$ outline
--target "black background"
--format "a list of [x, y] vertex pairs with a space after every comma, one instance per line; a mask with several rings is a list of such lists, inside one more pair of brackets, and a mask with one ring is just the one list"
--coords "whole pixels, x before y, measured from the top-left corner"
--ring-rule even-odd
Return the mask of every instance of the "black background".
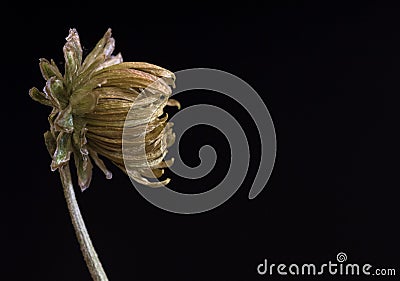
[[[227, 202], [212, 211], [194, 215], [179, 215], [157, 209], [138, 194], [127, 177], [115, 167], [110, 167], [115, 177], [109, 181], [96, 169], [90, 189], [82, 193], [77, 190], [77, 198], [94, 244], [110, 280], [271, 280], [280, 276], [259, 276], [255, 268], [266, 258], [272, 263], [323, 263], [336, 260], [336, 253], [345, 252], [352, 263], [370, 263], [376, 268], [399, 268], [398, 191], [398, 160], [393, 150], [398, 144], [395, 136], [398, 129], [398, 97], [400, 34], [399, 8], [369, 2], [347, 5], [322, 5], [318, 3], [285, 1], [262, 6], [227, 6], [219, 8], [198, 3], [153, 5], [142, 7], [134, 3], [105, 5], [97, 3], [85, 10], [76, 3], [62, 3], [53, 9], [3, 9], [3, 15], [10, 14], [10, 20], [2, 24], [2, 86], [3, 170], [2, 198], [3, 216], [2, 233], [6, 235], [3, 244], [1, 280], [90, 280], [67, 211], [58, 174], [50, 171], [50, 158], [44, 145], [42, 134], [48, 128], [47, 117], [49, 110], [29, 99], [28, 90], [34, 86], [41, 88], [45, 85], [38, 67], [39, 58], [52, 58], [61, 66], [63, 61], [62, 47], [70, 27], [77, 28], [84, 50], [89, 51], [110, 26], [116, 41], [116, 53], [121, 52], [125, 61], [147, 61], [174, 71], [198, 67], [215, 68], [229, 72], [248, 82], [262, 97], [274, 121], [278, 146], [275, 168], [265, 189], [254, 201], [246, 198], [258, 167], [260, 145], [254, 125], [241, 107], [216, 93], [185, 92], [177, 97], [184, 106], [205, 103], [220, 106], [236, 117], [248, 134], [252, 157], [249, 173], [239, 191]], [[185, 135], [181, 149], [188, 164], [198, 164], [198, 149], [205, 143], [213, 144], [219, 154], [216, 170], [203, 180], [192, 183], [172, 175], [171, 188], [192, 193], [207, 189], [223, 177], [230, 162], [226, 138], [211, 128], [199, 127]], [[344, 277], [324, 275], [338, 281]]]

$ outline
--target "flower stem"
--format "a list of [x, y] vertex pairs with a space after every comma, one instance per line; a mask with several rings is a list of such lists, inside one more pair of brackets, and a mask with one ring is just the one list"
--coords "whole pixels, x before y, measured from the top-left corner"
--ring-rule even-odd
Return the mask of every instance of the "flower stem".
[[59, 168], [62, 183], [65, 197], [70, 215], [81, 250], [86, 263], [93, 280], [96, 281], [107, 281], [108, 279], [106, 275], [99, 259], [94, 248], [87, 230], [78, 205], [72, 183], [70, 170], [68, 163]]

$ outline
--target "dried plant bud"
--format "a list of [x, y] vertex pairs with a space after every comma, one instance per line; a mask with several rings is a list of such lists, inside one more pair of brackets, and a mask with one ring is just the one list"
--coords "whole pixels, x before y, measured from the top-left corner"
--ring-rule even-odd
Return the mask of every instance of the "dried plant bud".
[[[92, 162], [102, 170], [108, 180], [112, 175], [100, 157], [105, 157], [126, 173], [122, 151], [122, 135], [125, 123], [133, 129], [132, 150], [126, 156], [129, 160], [129, 175], [138, 182], [150, 186], [159, 186], [169, 183], [169, 178], [162, 181], [150, 182], [147, 178], [159, 178], [164, 174], [163, 169], [172, 164], [173, 160], [164, 161], [169, 146], [174, 142], [175, 136], [163, 110], [165, 106], [180, 106], [179, 102], [169, 99], [175, 82], [175, 74], [163, 68], [146, 62], [123, 62], [122, 54], [112, 55], [116, 42], [111, 36], [111, 28], [107, 31], [91, 52], [83, 59], [79, 35], [75, 29], [71, 29], [63, 49], [65, 61], [64, 75], [63, 76], [53, 60], [40, 59], [39, 66], [46, 83], [42, 93], [36, 87], [30, 90], [29, 95], [36, 101], [53, 108], [49, 118], [50, 130], [45, 133], [45, 143], [52, 158], [51, 169], [55, 170], [68, 163], [72, 153], [77, 171], [79, 185], [83, 191], [90, 185], [92, 174]], [[138, 140], [145, 135], [145, 142], [135, 144], [135, 136]], [[127, 120], [125, 120], [132, 106], [135, 113]], [[144, 158], [139, 151], [144, 148], [145, 154]]]

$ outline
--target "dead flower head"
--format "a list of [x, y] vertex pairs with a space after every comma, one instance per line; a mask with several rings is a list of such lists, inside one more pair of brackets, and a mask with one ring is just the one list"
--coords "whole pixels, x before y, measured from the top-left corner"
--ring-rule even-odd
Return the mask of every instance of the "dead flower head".
[[[65, 72], [63, 76], [53, 60], [40, 59], [40, 69], [46, 82], [43, 92], [34, 87], [28, 92], [34, 100], [53, 108], [48, 118], [51, 129], [44, 134], [46, 146], [52, 157], [51, 168], [54, 171], [63, 165], [67, 165], [72, 155], [76, 166], [79, 185], [83, 191], [90, 185], [92, 174], [92, 161], [103, 171], [107, 178], [113, 177], [99, 156], [107, 158], [139, 183], [151, 186], [167, 185], [169, 179], [161, 181], [150, 181], [146, 178], [161, 177], [164, 168], [170, 165], [172, 161], [163, 161], [169, 146], [174, 142], [175, 136], [163, 110], [166, 105], [180, 106], [178, 102], [169, 98], [171, 94], [171, 87], [174, 87], [175, 75], [171, 72], [158, 66], [143, 62], [123, 62], [121, 54], [113, 55], [115, 41], [111, 36], [110, 28], [85, 59], [82, 58], [82, 50], [78, 34], [75, 29], [71, 29], [63, 49], [65, 60]], [[136, 133], [137, 137], [144, 136], [144, 154], [136, 153], [134, 148], [128, 156], [129, 169], [125, 168], [122, 150], [123, 130], [127, 123], [131, 131]], [[125, 120], [130, 110], [138, 114], [129, 114], [131, 120]]]

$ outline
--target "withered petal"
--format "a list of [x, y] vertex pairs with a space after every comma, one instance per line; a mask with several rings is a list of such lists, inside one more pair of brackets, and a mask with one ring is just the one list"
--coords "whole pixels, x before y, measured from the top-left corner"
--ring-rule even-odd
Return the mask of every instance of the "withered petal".
[[103, 71], [110, 71], [120, 69], [134, 69], [142, 71], [164, 79], [167, 83], [170, 86], [175, 87], [175, 80], [176, 78], [174, 73], [166, 69], [156, 65], [145, 62], [121, 62], [121, 63], [113, 65], [103, 69]]
[[100, 168], [105, 175], [107, 179], [111, 179], [112, 178], [112, 174], [111, 171], [108, 170], [103, 160], [99, 158], [98, 153], [94, 150], [89, 148], [89, 152], [90, 156], [98, 167]]
[[139, 70], [133, 69], [118, 69], [106, 71], [104, 70], [94, 74], [94, 77], [106, 79], [107, 81], [103, 86], [113, 86], [123, 88], [150, 88], [161, 92], [169, 96], [172, 92], [170, 87], [165, 81], [158, 77], [148, 73]]
[[138, 171], [141, 176], [148, 178], [160, 178], [164, 173], [164, 169], [139, 169]]
[[164, 179], [166, 180], [160, 181], [152, 182], [143, 177], [138, 171], [128, 171], [128, 176], [129, 176], [139, 183], [150, 187], [161, 187], [165, 186], [170, 182], [170, 178]]
[[123, 62], [123, 59], [121, 53], [116, 54], [118, 55], [107, 57], [104, 62], [97, 68], [96, 67], [96, 71], [98, 71], [106, 67], [108, 67], [114, 65], [119, 64]]
[[173, 164], [175, 159], [174, 158], [170, 158], [172, 159], [162, 161], [158, 164], [156, 165], [151, 166], [154, 168], [168, 168], [172, 166]]
[[174, 99], [169, 99], [167, 103], [168, 106], [174, 106], [178, 108], [179, 111], [181, 109], [181, 105], [180, 102]]

